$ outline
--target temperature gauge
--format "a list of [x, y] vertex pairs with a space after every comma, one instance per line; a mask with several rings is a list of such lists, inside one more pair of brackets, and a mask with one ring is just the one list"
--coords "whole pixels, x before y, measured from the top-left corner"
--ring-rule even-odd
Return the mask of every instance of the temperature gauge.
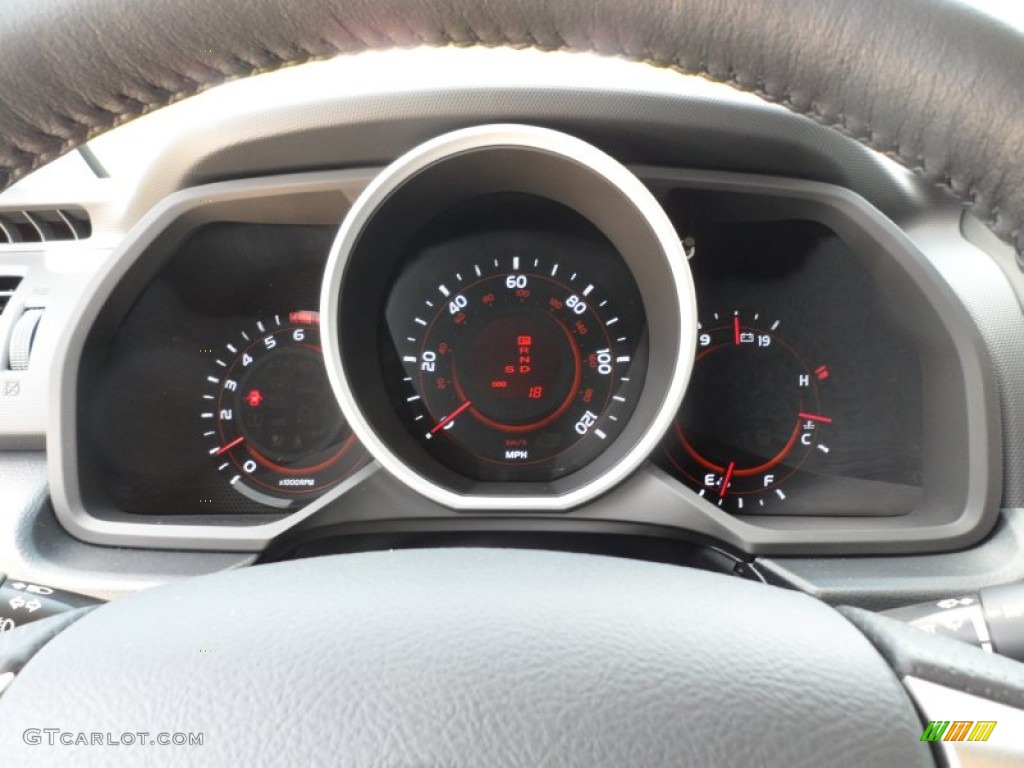
[[829, 455], [828, 434], [835, 426], [826, 398], [831, 373], [824, 361], [809, 362], [780, 335], [780, 321], [753, 313], [746, 315], [736, 311], [715, 314], [699, 323], [697, 355], [686, 398], [662, 449], [669, 468], [707, 500], [735, 512], [756, 512], [787, 501], [788, 483], [813, 462], [815, 456]]

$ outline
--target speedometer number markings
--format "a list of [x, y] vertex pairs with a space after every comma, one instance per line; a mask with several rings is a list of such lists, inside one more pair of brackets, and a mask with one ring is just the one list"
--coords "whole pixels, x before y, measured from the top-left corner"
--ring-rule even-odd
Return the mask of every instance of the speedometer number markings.
[[[635, 388], [629, 382], [637, 345], [628, 333], [612, 338], [607, 329], [621, 319], [603, 295], [599, 280], [587, 281], [579, 290], [572, 285], [578, 270], [567, 280], [558, 277], [559, 261], [541, 256], [523, 258], [521, 254], [487, 261], [472, 261], [435, 278], [435, 291], [446, 299], [429, 314], [412, 314], [404, 307], [425, 305], [414, 300], [414, 288], [401, 302], [393, 297], [388, 311], [398, 343], [397, 354], [408, 390], [402, 399], [411, 409], [410, 422], [425, 421], [434, 426], [418, 433], [428, 445], [443, 443], [437, 454], [451, 463], [468, 453], [481, 477], [501, 477], [503, 470], [554, 464], [562, 473], [561, 460], [584, 441], [592, 441], [595, 447], [581, 450], [580, 455], [596, 455], [601, 445], [619, 434], [633, 405]], [[469, 281], [462, 281], [462, 271], [471, 273]]]

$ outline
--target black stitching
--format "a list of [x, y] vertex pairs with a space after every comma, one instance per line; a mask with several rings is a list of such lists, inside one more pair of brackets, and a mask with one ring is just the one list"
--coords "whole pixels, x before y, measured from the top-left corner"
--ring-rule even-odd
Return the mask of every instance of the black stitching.
[[[782, 104], [795, 113], [804, 115], [892, 158], [963, 201], [978, 209], [978, 215], [987, 216], [989, 221], [994, 221], [992, 210], [977, 203], [977, 192], [972, 183], [968, 186], [967, 201], [962, 193], [957, 192], [955, 175], [947, 167], [938, 173], [929, 173], [924, 166], [924, 159], [918, 152], [908, 156], [898, 141], [894, 140], [892, 146], [884, 147], [877, 142], [870, 121], [864, 121], [865, 131], [855, 132], [850, 130], [846, 113], [840, 112], [838, 118], [828, 118], [817, 109], [813, 97], [807, 107], [799, 107], [793, 103], [791, 92], [787, 91], [781, 98], [768, 92], [762, 75], [754, 76], [754, 85], [746, 85], [740, 82], [730, 63], [724, 76], [713, 74], [703, 57], [694, 70], [684, 66], [678, 50], [673, 61], [665, 62], [655, 57], [645, 45], [642, 58], [629, 52], [618, 38], [618, 47], [625, 57], [644, 63], [728, 84], [740, 90], [753, 93], [769, 101]], [[142, 106], [137, 110], [126, 110], [120, 113], [91, 103], [95, 109], [114, 116], [110, 123], [93, 125], [86, 133], [84, 141], [134, 118], [175, 102], [227, 80], [237, 79], [240, 75], [228, 75], [200, 61], [192, 62], [218, 74], [210, 81], [200, 81], [180, 71], [171, 70], [196, 88], [174, 94], [154, 83], [147, 83], [167, 97], [148, 104], [137, 99], [125, 97]], [[13, 145], [9, 138], [3, 143], [31, 160], [11, 166], [0, 165], [5, 187], [74, 147], [79, 141], [35, 128], [35, 132], [59, 142], [59, 150], [41, 152], [27, 151]], [[278, 64], [271, 66], [262, 66], [233, 53], [227, 54], [251, 74], [260, 74], [318, 58], [309, 55], [308, 49], [302, 48], [307, 56], [288, 60], [264, 49]], [[560, 31], [556, 29], [559, 45], [542, 45], [528, 28], [524, 34], [528, 41], [525, 45], [545, 50], [577, 50], [576, 46], [568, 45]], [[499, 45], [484, 42], [470, 24], [469, 40], [459, 40], [447, 30], [441, 32], [441, 43], [462, 45], [467, 42], [493, 48]], [[335, 14], [334, 19], [343, 32], [364, 49], [373, 47], [363, 36], [356, 34]], [[1018, 258], [1024, 260], [1021, 248], [1020, 222], [1016, 222], [1010, 237], [1017, 241]], [[391, 47], [398, 47], [397, 41], [385, 32], [380, 34]], [[523, 40], [513, 41], [510, 35], [505, 35], [507, 45], [524, 46]], [[590, 36], [583, 32], [582, 37], [591, 49], [597, 48]], [[320, 39], [333, 51], [340, 53], [344, 49]], [[86, 127], [92, 124], [73, 121]], [[422, 41], [423, 37], [413, 32]]]

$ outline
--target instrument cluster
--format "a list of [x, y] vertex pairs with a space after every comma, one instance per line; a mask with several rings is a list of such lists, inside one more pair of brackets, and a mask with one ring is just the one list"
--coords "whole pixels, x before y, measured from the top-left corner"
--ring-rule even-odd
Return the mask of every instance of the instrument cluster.
[[[671, 525], [676, 503], [725, 530], [722, 515], [787, 530], [803, 517], [822, 521], [914, 520], [940, 496], [956, 507], [955, 457], [924, 448], [928, 429], [948, 430], [947, 447], [961, 438], [957, 418], [928, 421], [937, 401], [956, 402], [928, 382], [948, 381], [956, 363], [940, 324], [921, 321], [934, 311], [926, 290], [912, 300], [895, 300], [894, 284], [911, 279], [871, 250], [867, 240], [799, 195], [768, 204], [760, 192], [679, 185], [655, 174], [643, 181], [603, 152], [563, 133], [520, 126], [491, 126], [452, 133], [416, 148], [376, 176], [352, 205], [342, 224], [213, 220], [198, 224], [168, 249], [104, 335], [93, 330], [101, 364], [80, 373], [76, 446], [83, 498], [133, 520], [278, 520], [324, 498], [343, 516], [347, 497], [381, 510], [359, 487], [376, 468], [375, 492], [423, 500], [429, 514], [587, 515], [610, 492], [624, 494], [614, 514]], [[628, 501], [639, 476], [649, 503]]]

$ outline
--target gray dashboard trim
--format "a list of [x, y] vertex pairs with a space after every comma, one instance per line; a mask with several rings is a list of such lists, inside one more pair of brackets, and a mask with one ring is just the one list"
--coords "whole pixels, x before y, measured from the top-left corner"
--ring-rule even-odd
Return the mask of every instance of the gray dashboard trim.
[[788, 586], [817, 597], [833, 605], [852, 605], [868, 610], [877, 611], [974, 592], [985, 587], [1024, 581], [1024, 508], [1003, 509], [992, 533], [981, 543], [962, 551], [867, 557], [759, 557], [755, 562], [770, 583]]
[[49, 502], [47, 480], [47, 456], [42, 452], [9, 452], [0, 452], [0, 495], [4, 500], [0, 521], [0, 572], [11, 578], [38, 583], [108, 601], [147, 588], [184, 578], [250, 565], [255, 557], [247, 553], [159, 551], [126, 547], [94, 546], [71, 536], [57, 519]]
[[[635, 477], [587, 506], [566, 512], [584, 529], [588, 519], [619, 519], [623, 503], [638, 524], [667, 525], [707, 537], [753, 555], [835, 554], [927, 551], [968, 546], [989, 533], [998, 515], [1002, 461], [997, 396], [982, 340], [956, 295], [905, 235], [855, 193], [831, 185], [797, 180], [704, 171], [686, 171], [641, 167], [633, 170], [653, 188], [676, 186], [808, 201], [862, 227], [896, 254], [902, 268], [922, 284], [933, 307], [938, 308], [952, 338], [962, 370], [964, 391], [977, 395], [964, 403], [968, 445], [943, 448], [946, 463], [957, 460], [950, 452], [962, 448], [970, 457], [962, 507], [947, 506], [941, 516], [913, 515], [891, 518], [738, 518], [721, 511], [661, 472], [640, 470]], [[349, 201], [365, 186], [373, 171], [346, 171], [218, 183], [176, 193], [143, 220], [87, 292], [79, 310], [80, 322], [63, 340], [64, 365], [55, 369], [56, 386], [49, 439], [53, 500], [57, 516], [72, 534], [91, 542], [125, 546], [253, 551], [262, 549], [270, 539], [333, 505], [349, 484], [290, 517], [258, 525], [223, 516], [201, 524], [168, 518], [149, 520], [105, 510], [102, 520], [85, 509], [78, 477], [74, 396], [83, 344], [105, 301], [140, 257], [152, 261], [144, 266], [151, 276], [169, 254], [146, 251], [172, 225], [184, 230], [227, 213], [250, 217], [268, 212], [256, 203], [302, 194], [308, 204], [311, 192], [336, 193], [341, 189]], [[406, 506], [412, 514], [456, 514], [415, 495]], [[346, 516], [370, 515], [383, 524], [380, 505], [358, 512], [354, 497]], [[394, 481], [385, 471], [369, 487]], [[373, 474], [374, 466], [350, 482], [358, 482]], [[400, 511], [387, 507], [392, 520]], [[289, 204], [292, 214], [302, 206]], [[638, 489], [632, 498], [624, 491]]]
[[[465, 85], [465, 70], [429, 85], [401, 80], [401, 84], [363, 95], [320, 89], [310, 95], [298, 90], [282, 103], [253, 99], [247, 109], [236, 103], [231, 114], [214, 116], [171, 138], [142, 177], [125, 217], [132, 223], [174, 191], [217, 181], [319, 170], [323, 168], [382, 166], [423, 141], [455, 129], [484, 123], [525, 122], [568, 132], [598, 146], [625, 164], [698, 168], [807, 178], [849, 187], [890, 216], [916, 211], [922, 182], [904, 168], [858, 142], [807, 117], [724, 87], [714, 93], [688, 90], [687, 78], [674, 78], [671, 90], [647, 81], [645, 67], [637, 67], [628, 88], [619, 83], [587, 82], [576, 72], [562, 73], [551, 61], [546, 80], [519, 73], [504, 73], [508, 83]], [[510, 87], [513, 77], [522, 81]]]
[[57, 518], [71, 534], [91, 543], [164, 549], [191, 549], [253, 552], [263, 549], [268, 542], [360, 483], [380, 468], [373, 462], [301, 510], [270, 522], [245, 525], [226, 517], [203, 525], [165, 519], [143, 522], [136, 516], [122, 514], [105, 519], [90, 514], [83, 500], [77, 456], [78, 446], [76, 415], [79, 370], [85, 342], [104, 305], [130, 271], [141, 267], [150, 278], [163, 264], [169, 253], [151, 246], [165, 232], [186, 222], [191, 226], [222, 216], [233, 218], [251, 216], [261, 201], [289, 196], [339, 194], [351, 201], [367, 183], [373, 172], [360, 170], [330, 172], [212, 184], [175, 193], [159, 205], [134, 228], [114, 255], [94, 277], [73, 313], [79, 321], [67, 330], [54, 356], [47, 442], [51, 494]]
[[[928, 204], [929, 214], [899, 224], [957, 293], [983, 338], [999, 393], [1004, 452], [1003, 459], [1003, 507], [1024, 507], [1024, 360], [1024, 313], [1021, 302], [1024, 279], [1014, 263], [1012, 249], [997, 239], [983, 224], [971, 225], [972, 216], [964, 215], [960, 206], [948, 200], [936, 190], [935, 199]], [[968, 231], [972, 239], [965, 240]]]
[[[1002, 442], [998, 393], [986, 346], [963, 302], [931, 259], [938, 257], [918, 246], [860, 196], [843, 188], [815, 182], [735, 174], [637, 167], [636, 173], [656, 190], [677, 187], [707, 191], [721, 191], [758, 196], [769, 207], [772, 197], [800, 201], [807, 206], [806, 215], [826, 223], [845, 238], [853, 226], [894, 258], [894, 269], [913, 282], [948, 334], [955, 351], [964, 397], [953, 397], [957, 408], [951, 415], [962, 415], [966, 441], [934, 446], [934, 465], [944, 468], [930, 482], [946, 482], [946, 474], [964, 476], [962, 500], [939, 498], [926, 514], [923, 509], [901, 517], [880, 518], [828, 517], [794, 519], [778, 516], [731, 516], [685, 489], [682, 495], [693, 496], [688, 506], [701, 510], [704, 520], [686, 519], [692, 528], [753, 554], [852, 553], [946, 549], [970, 545], [988, 533], [997, 519], [1002, 491]], [[931, 382], [934, 402], [948, 401], [953, 384], [948, 381]], [[986, 279], [1006, 289], [997, 267]], [[943, 413], [932, 412], [931, 419], [938, 423], [949, 421]], [[955, 250], [946, 241], [945, 256]], [[814, 529], [807, 528], [813, 518]]]

